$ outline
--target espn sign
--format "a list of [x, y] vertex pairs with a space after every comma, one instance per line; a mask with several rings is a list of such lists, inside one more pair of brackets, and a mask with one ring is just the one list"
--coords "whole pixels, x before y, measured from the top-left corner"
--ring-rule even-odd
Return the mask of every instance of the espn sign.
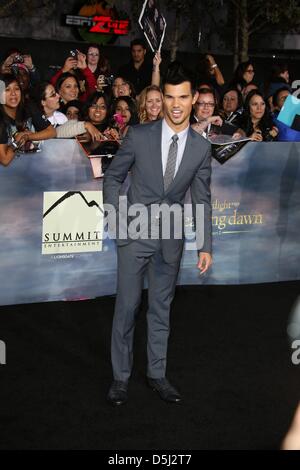
[[70, 26], [85, 27], [89, 27], [89, 32], [95, 33], [106, 34], [124, 35], [128, 34], [129, 30], [129, 20], [120, 20], [114, 19], [109, 16], [98, 16], [88, 17], [82, 16], [66, 15], [66, 25]]

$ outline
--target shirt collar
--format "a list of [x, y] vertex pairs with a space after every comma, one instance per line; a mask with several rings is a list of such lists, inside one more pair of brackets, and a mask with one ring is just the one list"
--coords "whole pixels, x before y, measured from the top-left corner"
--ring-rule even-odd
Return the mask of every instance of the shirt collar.
[[189, 124], [183, 131], [177, 133], [168, 125], [165, 119], [163, 119], [162, 122], [162, 129], [163, 133], [169, 141], [173, 136], [173, 135], [177, 134], [179, 139], [180, 140], [186, 136], [188, 132], [189, 128]]

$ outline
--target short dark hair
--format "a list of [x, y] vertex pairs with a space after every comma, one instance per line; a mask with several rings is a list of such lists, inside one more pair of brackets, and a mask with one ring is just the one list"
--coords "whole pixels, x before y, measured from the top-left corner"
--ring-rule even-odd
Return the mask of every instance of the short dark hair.
[[195, 82], [193, 74], [188, 70], [178, 61], [173, 61], [169, 66], [165, 75], [163, 83], [163, 94], [165, 89], [165, 84], [178, 85], [184, 82], [189, 82], [191, 85], [192, 94], [194, 95], [196, 91]]
[[[224, 92], [221, 97], [220, 102], [221, 107], [223, 108], [223, 101], [226, 94], [232, 91], [236, 93], [237, 94], [238, 102], [238, 108], [242, 108], [243, 106], [243, 98], [241, 92], [237, 89], [239, 88], [233, 87], [235, 86], [231, 87], [229, 86]], [[251, 83], [253, 83], [252, 81]]]
[[78, 109], [78, 119], [79, 121], [83, 120], [83, 103], [78, 100], [75, 99], [70, 101], [65, 104], [63, 104], [62, 103], [60, 111], [67, 115], [68, 110], [70, 107], [74, 107]]
[[215, 104], [214, 110], [214, 114], [218, 114], [219, 112], [219, 106], [218, 97], [215, 89], [214, 88], [202, 87], [197, 90], [199, 94], [199, 98], [200, 96], [201, 95], [210, 94], [213, 96]]
[[130, 44], [130, 48], [131, 50], [133, 46], [139, 45], [143, 47], [143, 49], [147, 49], [145, 41], [143, 38], [137, 38], [133, 40], [132, 40]]
[[276, 90], [276, 91], [272, 96], [272, 102], [273, 106], [278, 106], [279, 96], [282, 91], [288, 91], [290, 94], [290, 90], [288, 86], [288, 85], [284, 86], [283, 86]]

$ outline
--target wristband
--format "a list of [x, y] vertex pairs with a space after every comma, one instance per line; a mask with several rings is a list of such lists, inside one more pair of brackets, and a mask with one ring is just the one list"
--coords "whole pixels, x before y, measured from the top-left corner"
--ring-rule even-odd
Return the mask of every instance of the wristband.
[[8, 144], [14, 151], [18, 150], [19, 146], [19, 145], [15, 140], [13, 136], [10, 138], [10, 142]]
[[15, 142], [13, 141], [9, 143], [9, 146], [15, 151], [19, 150], [18, 149], [18, 144]]
[[215, 67], [219, 67], [218, 66], [216, 63], [212, 65], [211, 68], [212, 69], [217, 68]]

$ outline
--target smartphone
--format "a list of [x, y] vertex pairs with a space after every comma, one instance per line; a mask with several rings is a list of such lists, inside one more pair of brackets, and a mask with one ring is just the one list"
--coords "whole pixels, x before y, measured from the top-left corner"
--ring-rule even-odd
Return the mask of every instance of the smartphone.
[[75, 59], [77, 60], [78, 56], [77, 50], [70, 50], [70, 56]]

